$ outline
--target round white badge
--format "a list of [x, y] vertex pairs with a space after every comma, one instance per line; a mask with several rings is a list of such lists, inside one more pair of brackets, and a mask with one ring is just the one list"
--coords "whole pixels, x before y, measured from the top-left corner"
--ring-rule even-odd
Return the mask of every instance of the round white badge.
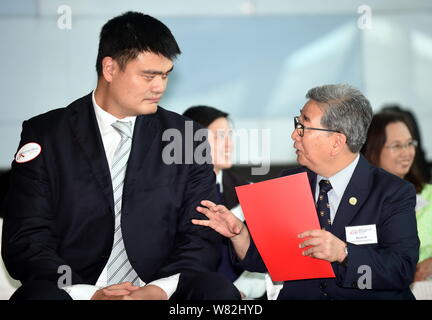
[[17, 163], [23, 163], [28, 162], [34, 159], [40, 154], [42, 149], [40, 145], [39, 144], [34, 142], [30, 142], [21, 147], [17, 153], [15, 159]]

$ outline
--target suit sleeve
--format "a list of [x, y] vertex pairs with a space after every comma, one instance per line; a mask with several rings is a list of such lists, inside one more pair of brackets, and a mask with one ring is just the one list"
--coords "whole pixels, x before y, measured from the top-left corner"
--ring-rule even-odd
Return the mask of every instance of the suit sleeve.
[[416, 195], [413, 186], [409, 184], [405, 184], [400, 188], [384, 203], [383, 210], [383, 218], [377, 228], [378, 244], [362, 245], [358, 245], [348, 244], [348, 262], [346, 266], [339, 264], [336, 269], [337, 279], [343, 287], [358, 287], [360, 282], [364, 285], [368, 285], [367, 277], [370, 276], [369, 280], [370, 289], [377, 290], [405, 290], [412, 283], [418, 259], [419, 245], [419, 240], [417, 234], [416, 218], [415, 213]]
[[196, 210], [202, 200], [208, 200], [216, 202], [215, 176], [213, 170], [213, 166], [207, 163], [203, 164], [194, 163], [190, 165], [188, 177], [184, 193], [182, 205], [178, 213], [179, 217], [178, 219], [176, 235], [174, 241], [174, 248], [169, 258], [160, 270], [157, 277], [166, 277], [175, 273], [188, 272], [201, 272], [216, 271], [220, 258], [222, 238], [217, 232], [210, 228], [192, 224], [191, 219], [205, 219], [207, 218]]
[[231, 259], [234, 265], [242, 269], [252, 272], [259, 272], [264, 273], [268, 272], [268, 271], [260, 255], [252, 238], [250, 240], [250, 245], [243, 260], [238, 259], [234, 249], [232, 246], [231, 242], [229, 242], [229, 248]]
[[[41, 144], [42, 150], [37, 157], [30, 161], [23, 163], [19, 163], [14, 160], [12, 166], [9, 191], [3, 204], [4, 218], [2, 237], [2, 256], [8, 271], [12, 277], [23, 282], [34, 280], [46, 280], [58, 283], [59, 279], [66, 273], [58, 270], [60, 266], [68, 264], [60, 258], [56, 250], [59, 238], [56, 232], [56, 214], [52, 187], [44, 160], [46, 152], [44, 142], [32, 129], [28, 121], [23, 123], [23, 128], [19, 148], [30, 142], [35, 142]], [[71, 281], [80, 283], [81, 279], [78, 275], [72, 272], [72, 277]]]

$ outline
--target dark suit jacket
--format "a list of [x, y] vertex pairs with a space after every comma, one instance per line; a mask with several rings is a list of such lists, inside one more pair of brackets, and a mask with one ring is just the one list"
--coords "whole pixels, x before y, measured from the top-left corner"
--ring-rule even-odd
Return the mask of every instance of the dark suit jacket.
[[[0, 173], [0, 207], [4, 200], [7, 193], [9, 187], [10, 171], [11, 170], [7, 170], [7, 171]], [[0, 209], [0, 218], [2, 218], [3, 214], [3, 213]]]
[[[222, 171], [222, 176], [223, 192], [221, 196], [222, 204], [226, 206], [230, 210], [240, 204], [237, 195], [235, 191], [235, 187], [248, 184], [246, 180], [236, 174], [231, 170], [227, 169]], [[222, 253], [220, 262], [218, 268], [218, 273], [222, 274], [226, 277], [233, 282], [240, 276], [244, 269], [234, 266], [232, 262], [230, 257], [229, 244], [229, 239], [225, 238], [223, 241]]]
[[[342, 198], [332, 226], [329, 231], [341, 240], [346, 241], [345, 226], [352, 226], [376, 224], [378, 244], [356, 245], [348, 243], [348, 257], [347, 264], [332, 263], [336, 278], [287, 281], [279, 295], [278, 299], [414, 299], [409, 287], [413, 280], [418, 259], [419, 243], [417, 232], [415, 212], [416, 194], [413, 185], [399, 178], [369, 164], [362, 155]], [[253, 240], [244, 260], [238, 264], [250, 271], [266, 272], [266, 268], [255, 246]], [[358, 279], [363, 276], [364, 272], [359, 266], [366, 265], [371, 268], [372, 282], [372, 289], [358, 289]], [[283, 176], [306, 171], [310, 181], [313, 195], [315, 191], [316, 174], [304, 167], [282, 172]], [[350, 197], [357, 197], [357, 204], [352, 206], [349, 202]]]
[[[27, 163], [13, 162], [10, 191], [5, 201], [2, 254], [6, 266], [11, 276], [22, 281], [43, 279], [57, 282], [59, 265], [69, 265], [72, 270], [72, 284], [95, 284], [109, 257], [112, 248], [114, 231], [113, 194], [110, 173], [90, 94], [64, 108], [51, 111], [24, 122], [21, 137], [20, 147], [28, 142], [38, 142], [43, 150], [38, 157]], [[210, 228], [196, 226], [191, 223], [192, 218], [202, 219], [202, 215], [195, 210], [201, 199], [215, 200], [215, 178], [210, 160], [205, 164], [188, 163], [167, 165], [162, 160], [162, 152], [167, 145], [173, 146], [173, 142], [162, 139], [163, 130], [176, 129], [183, 134], [181, 140], [176, 140], [183, 157], [189, 156], [191, 151], [186, 145], [203, 150], [201, 142], [185, 141], [185, 118], [159, 107], [156, 114], [138, 116], [135, 125], [131, 153], [129, 158], [123, 191], [122, 214], [122, 234], [130, 262], [142, 280], [146, 282], [185, 271], [216, 271], [220, 251], [221, 237]]]
[[249, 184], [249, 182], [232, 171], [233, 170], [223, 170], [222, 173], [223, 195], [222, 193], [224, 205], [229, 209], [231, 209], [239, 205], [239, 201], [237, 195], [235, 191], [235, 187], [243, 185]]

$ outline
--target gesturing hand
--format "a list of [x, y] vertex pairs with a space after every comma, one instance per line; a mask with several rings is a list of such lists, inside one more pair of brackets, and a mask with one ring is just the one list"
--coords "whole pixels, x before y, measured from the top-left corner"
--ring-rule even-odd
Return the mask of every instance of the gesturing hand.
[[220, 234], [230, 239], [236, 253], [239, 259], [243, 260], [246, 254], [250, 244], [250, 235], [244, 223], [235, 216], [232, 212], [222, 205], [217, 205], [212, 202], [204, 199], [201, 203], [202, 207], [197, 207], [197, 211], [205, 215], [210, 220], [204, 220], [192, 219], [192, 224], [210, 227]]
[[221, 205], [217, 205], [209, 200], [204, 200], [200, 202], [203, 207], [197, 207], [197, 211], [201, 213], [206, 216], [209, 220], [204, 220], [192, 219], [192, 223], [196, 225], [206, 226], [211, 228], [222, 235], [228, 238], [231, 238], [239, 235], [244, 227], [244, 223], [240, 220], [229, 210], [225, 206]]

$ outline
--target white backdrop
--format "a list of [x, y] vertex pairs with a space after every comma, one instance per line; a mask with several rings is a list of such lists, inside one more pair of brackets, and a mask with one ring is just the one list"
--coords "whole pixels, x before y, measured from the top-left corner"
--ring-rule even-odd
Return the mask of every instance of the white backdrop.
[[[373, 1], [368, 7], [371, 11], [369, 29], [360, 24], [365, 18], [364, 12], [357, 12], [364, 1], [285, 1], [280, 0], [244, 1], [177, 1], [171, 0], [148, 1], [78, 0], [72, 1], [38, 0], [0, 0], [0, 69], [2, 73], [0, 80], [0, 168], [8, 168], [18, 145], [22, 121], [50, 109], [62, 107], [93, 89], [96, 81], [94, 68], [100, 27], [110, 18], [128, 10], [138, 10], [155, 16], [168, 25], [178, 41], [183, 53], [177, 60], [165, 98], [161, 102], [162, 106], [180, 113], [191, 105], [200, 104], [212, 105], [230, 113], [237, 129], [270, 129], [269, 151], [271, 163], [283, 163], [295, 161], [290, 136], [293, 124], [292, 118], [305, 102], [304, 95], [313, 86], [330, 83], [350, 83], [363, 91], [377, 110], [385, 103], [395, 102], [412, 109], [418, 116], [428, 158], [432, 156], [432, 118], [430, 103], [432, 96], [432, 5], [430, 1]], [[71, 29], [59, 29], [62, 13], [56, 12], [61, 5], [68, 5], [71, 11]], [[249, 153], [237, 154], [236, 162], [259, 160], [260, 156]]]

